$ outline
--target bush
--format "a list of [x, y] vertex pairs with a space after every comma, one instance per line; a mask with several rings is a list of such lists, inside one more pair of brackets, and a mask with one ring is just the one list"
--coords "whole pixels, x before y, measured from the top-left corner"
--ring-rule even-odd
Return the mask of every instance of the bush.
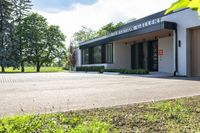
[[91, 72], [98, 72], [103, 73], [105, 68], [103, 67], [105, 66], [85, 66], [83, 67], [78, 67], [77, 66], [76, 71], [80, 71]]
[[76, 70], [77, 71], [93, 72], [97, 72], [101, 73], [106, 72], [119, 72], [121, 74], [149, 74], [149, 71], [144, 69], [136, 69], [132, 70], [126, 69], [105, 69], [104, 66], [84, 66], [80, 67], [77, 67]]
[[132, 70], [126, 69], [106, 69], [103, 71], [108, 72], [119, 72], [121, 74], [149, 74], [149, 71], [144, 69], [136, 69]]

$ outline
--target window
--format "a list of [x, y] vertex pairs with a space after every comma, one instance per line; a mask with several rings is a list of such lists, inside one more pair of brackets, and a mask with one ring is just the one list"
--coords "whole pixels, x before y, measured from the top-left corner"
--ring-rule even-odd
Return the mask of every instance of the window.
[[82, 63], [85, 64], [89, 64], [89, 49], [83, 49], [82, 52]]
[[101, 45], [93, 47], [82, 49], [82, 63], [83, 65], [88, 64], [96, 64], [109, 63], [113, 63], [113, 44], [107, 44], [105, 45]]
[[113, 44], [107, 44], [106, 47], [106, 63], [113, 63]]
[[92, 62], [95, 64], [101, 64], [102, 62], [102, 46], [96, 46], [95, 48], [94, 46], [93, 52], [94, 50], [93, 57], [94, 61]]

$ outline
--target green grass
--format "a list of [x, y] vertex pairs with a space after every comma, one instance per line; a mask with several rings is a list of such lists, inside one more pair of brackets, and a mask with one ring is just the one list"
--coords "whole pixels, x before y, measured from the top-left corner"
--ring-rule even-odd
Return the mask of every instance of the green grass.
[[144, 133], [148, 132], [169, 133], [200, 133], [200, 95], [195, 97], [185, 98], [175, 100], [171, 100], [156, 102], [138, 104], [108, 108], [104, 108], [78, 111], [62, 113], [41, 115], [20, 116], [10, 117], [0, 119], [0, 133], [21, 133], [25, 132], [40, 133], [62, 133], [66, 132], [69, 133], [132, 133], [139, 132]]
[[[61, 67], [41, 67], [40, 72], [62, 72], [65, 70]], [[14, 69], [10, 67], [11, 68], [6, 68], [5, 71], [7, 73], [20, 73], [21, 71], [21, 69]], [[28, 73], [32, 73], [36, 72], [36, 68], [34, 67], [25, 67], [25, 72]]]
[[61, 114], [50, 114], [46, 115], [36, 115], [16, 116], [11, 118], [9, 117], [0, 120], [0, 132], [3, 133], [66, 133], [64, 132], [71, 133], [104, 133], [115, 132], [115, 131], [110, 124], [111, 123], [104, 122], [94, 118], [94, 119], [89, 121], [85, 120], [79, 116], [68, 116]]

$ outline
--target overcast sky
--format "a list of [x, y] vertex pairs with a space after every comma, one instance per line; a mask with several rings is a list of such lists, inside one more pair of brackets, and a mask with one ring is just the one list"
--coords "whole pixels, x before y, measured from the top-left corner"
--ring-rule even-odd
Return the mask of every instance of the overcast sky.
[[124, 22], [130, 19], [134, 18], [138, 19], [157, 12], [168, 8], [171, 4], [178, 0], [32, 0], [34, 5], [33, 10], [37, 12], [46, 17], [50, 24], [59, 25], [62, 31], [67, 37], [66, 45], [69, 45], [69, 41], [72, 35], [77, 31], [83, 26], [91, 27], [93, 30], [97, 30], [107, 23], [112, 22], [116, 23], [121, 21]]

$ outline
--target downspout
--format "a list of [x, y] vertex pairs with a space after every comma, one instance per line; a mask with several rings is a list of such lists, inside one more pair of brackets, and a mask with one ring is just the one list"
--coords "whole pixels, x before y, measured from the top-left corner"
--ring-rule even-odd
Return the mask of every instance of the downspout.
[[176, 25], [175, 32], [175, 69], [174, 76], [177, 76], [178, 68], [178, 38], [177, 27]]

